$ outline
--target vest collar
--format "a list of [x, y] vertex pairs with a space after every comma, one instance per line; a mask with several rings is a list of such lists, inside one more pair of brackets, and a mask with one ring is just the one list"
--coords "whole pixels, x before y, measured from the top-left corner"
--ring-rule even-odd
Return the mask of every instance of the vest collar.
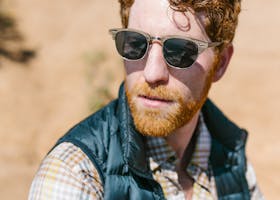
[[148, 160], [146, 154], [145, 137], [135, 129], [135, 128], [125, 94], [124, 83], [122, 83], [120, 87], [119, 94], [118, 102], [117, 115], [119, 120], [120, 128], [120, 133], [121, 143], [123, 151], [125, 165], [131, 170], [138, 175], [147, 178], [152, 179], [152, 174], [150, 169]]
[[237, 151], [245, 146], [247, 135], [246, 131], [238, 127], [225, 116], [211, 101], [212, 100], [207, 99], [207, 100], [202, 108], [202, 111], [206, 125], [212, 137], [216, 139], [228, 148], [233, 151]]

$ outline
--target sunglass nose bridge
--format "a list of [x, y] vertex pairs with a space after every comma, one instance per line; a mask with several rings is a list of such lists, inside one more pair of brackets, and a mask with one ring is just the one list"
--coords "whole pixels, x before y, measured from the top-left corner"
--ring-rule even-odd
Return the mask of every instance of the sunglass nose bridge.
[[153, 36], [151, 38], [150, 36], [149, 43], [150, 44], [151, 44], [155, 42], [158, 43], [162, 44], [162, 38], [161, 37]]

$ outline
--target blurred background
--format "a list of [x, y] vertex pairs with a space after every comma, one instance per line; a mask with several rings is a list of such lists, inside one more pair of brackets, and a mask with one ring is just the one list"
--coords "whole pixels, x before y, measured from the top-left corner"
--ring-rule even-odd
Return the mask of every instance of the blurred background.
[[[122, 61], [115, 52], [114, 45], [108, 32], [109, 27], [120, 27], [119, 8], [117, 0], [98, 1], [94, 0], [50, 0], [46, 1], [30, 0], [0, 0], [0, 198], [9, 200], [20, 199], [26, 199], [31, 181], [38, 167], [40, 162], [59, 137], [75, 124], [112, 99], [116, 97], [119, 85], [123, 79]], [[280, 70], [280, 47], [279, 43], [280, 27], [279, 0], [248, 0], [243, 2], [239, 25], [234, 42], [235, 52], [231, 63], [226, 74], [221, 81], [213, 85], [210, 96], [231, 119], [250, 132], [247, 153], [255, 168], [260, 186], [267, 199], [279, 199], [277, 193], [280, 189], [280, 162], [279, 158], [280, 150], [279, 120], [280, 106], [280, 82], [279, 78]]]

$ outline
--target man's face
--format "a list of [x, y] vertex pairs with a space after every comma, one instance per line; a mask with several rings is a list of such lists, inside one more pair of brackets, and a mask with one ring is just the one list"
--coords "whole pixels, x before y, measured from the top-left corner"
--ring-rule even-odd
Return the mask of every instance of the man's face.
[[[137, 61], [125, 61], [126, 78], [125, 85], [129, 105], [135, 125], [138, 131], [145, 135], [158, 136], [166, 136], [190, 121], [199, 110], [204, 102], [211, 84], [215, 66], [217, 60], [215, 55], [213, 49], [206, 49], [203, 53], [199, 55], [196, 61], [191, 67], [184, 69], [178, 69], [169, 67], [165, 62], [162, 52], [162, 44], [156, 41], [151, 44], [146, 56], [142, 59]], [[190, 11], [184, 14], [170, 10], [167, 0], [135, 0], [130, 12], [128, 27], [146, 32], [152, 36], [158, 36], [173, 35], [186, 36], [204, 41], [209, 41], [204, 29], [199, 20]]]

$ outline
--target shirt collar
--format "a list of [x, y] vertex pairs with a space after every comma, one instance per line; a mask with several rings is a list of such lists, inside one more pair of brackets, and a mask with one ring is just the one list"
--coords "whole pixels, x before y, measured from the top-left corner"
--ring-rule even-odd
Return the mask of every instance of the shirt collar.
[[[198, 125], [197, 129], [196, 129], [198, 136], [193, 154], [190, 162], [186, 169], [188, 173], [195, 181], [197, 183], [207, 188], [209, 187], [209, 182], [204, 180], [206, 175], [210, 181], [210, 177], [209, 162], [208, 164], [211, 148], [211, 136], [208, 130], [204, 121], [202, 113], [201, 113], [199, 118]], [[151, 170], [154, 171], [162, 169], [166, 169], [174, 171], [175, 169], [175, 165], [177, 158], [175, 151], [169, 146], [164, 138], [160, 137], [147, 137], [147, 148], [148, 146], [147, 154], [150, 160], [152, 159], [151, 166]]]

